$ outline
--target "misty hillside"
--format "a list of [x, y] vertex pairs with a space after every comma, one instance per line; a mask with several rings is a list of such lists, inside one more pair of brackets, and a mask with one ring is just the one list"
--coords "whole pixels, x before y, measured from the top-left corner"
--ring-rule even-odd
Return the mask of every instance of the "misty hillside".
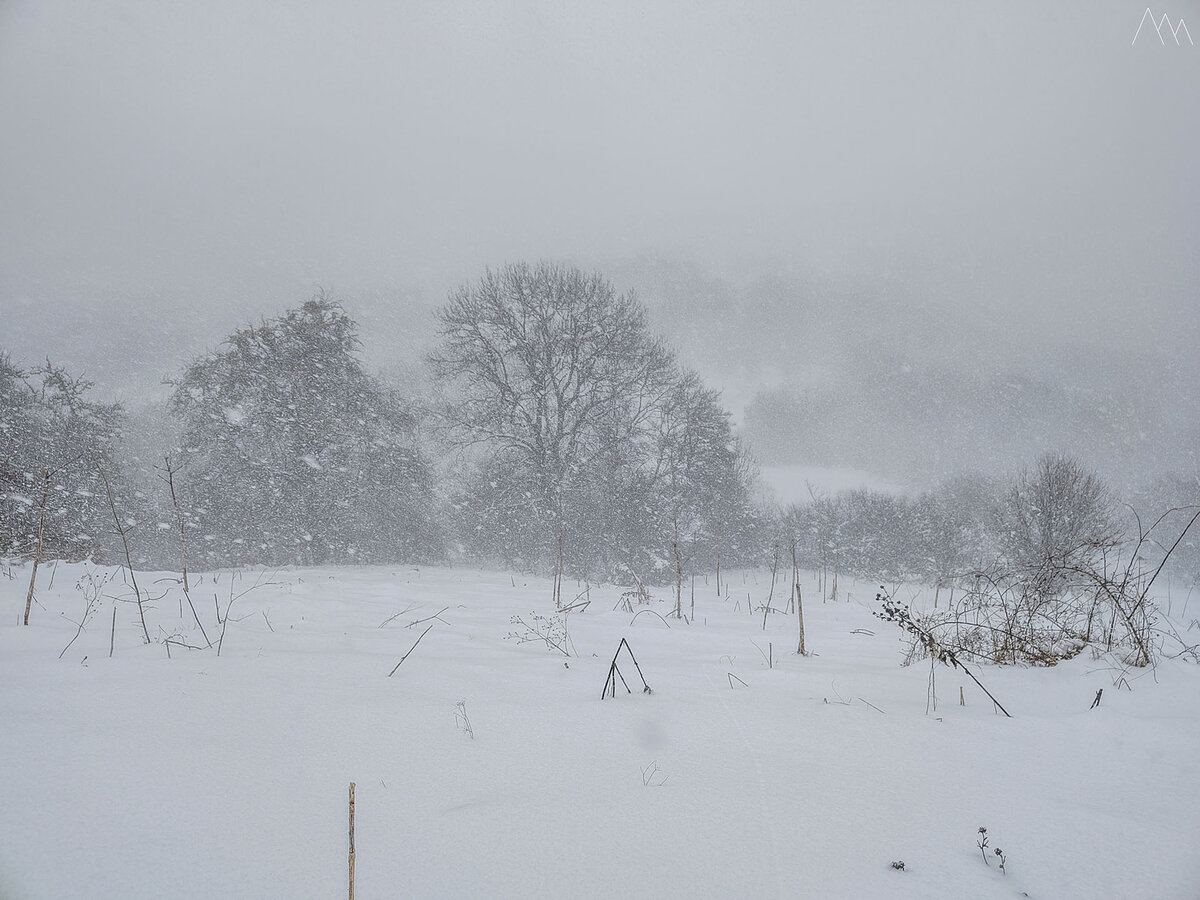
[[921, 294], [921, 283], [855, 283], [791, 276], [758, 277], [740, 282], [714, 277], [696, 266], [642, 261], [619, 270], [648, 300], [656, 323], [690, 361], [724, 387], [727, 399], [739, 414], [743, 435], [762, 464], [848, 465], [924, 485], [966, 470], [997, 475], [1020, 467], [1029, 456], [1050, 448], [1073, 452], [1124, 486], [1139, 486], [1165, 471], [1195, 471], [1200, 435], [1200, 356], [1163, 322], [1144, 321], [1121, 341], [1089, 342], [1070, 320], [1034, 335], [995, 324], [973, 307], [948, 305]]

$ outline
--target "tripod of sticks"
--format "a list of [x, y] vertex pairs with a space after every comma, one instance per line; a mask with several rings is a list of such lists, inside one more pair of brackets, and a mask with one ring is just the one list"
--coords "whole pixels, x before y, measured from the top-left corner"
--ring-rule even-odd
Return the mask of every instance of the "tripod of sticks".
[[618, 678], [626, 689], [628, 694], [632, 692], [618, 667], [618, 660], [623, 649], [627, 652], [637, 671], [643, 685], [643, 693], [651, 694], [652, 690], [646, 681], [638, 663], [632, 651], [625, 638], [622, 638], [610, 666], [604, 687], [602, 691], [602, 699], [616, 696], [616, 683]]

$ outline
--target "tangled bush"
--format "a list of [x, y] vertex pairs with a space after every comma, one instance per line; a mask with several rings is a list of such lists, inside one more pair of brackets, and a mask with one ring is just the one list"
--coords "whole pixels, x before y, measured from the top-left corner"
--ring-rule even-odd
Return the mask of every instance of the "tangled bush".
[[950, 606], [911, 614], [909, 661], [932, 654], [931, 646], [966, 659], [1002, 664], [1053, 665], [1091, 646], [1119, 654], [1126, 665], [1141, 666], [1153, 664], [1164, 637], [1158, 612], [1149, 599], [1155, 581], [1200, 514], [1193, 515], [1172, 543], [1157, 536], [1180, 510], [1170, 510], [1146, 528], [1134, 512], [1135, 537], [1126, 541], [1110, 495], [1103, 483], [1069, 457], [1046, 455], [1016, 480], [994, 515], [1000, 553], [993, 562], [953, 579], [962, 592], [950, 592]]
[[[1027, 570], [998, 563], [989, 570], [972, 574], [969, 586], [949, 607], [924, 612], [914, 617], [923, 631], [935, 637], [938, 645], [970, 659], [1001, 664], [1052, 665], [1075, 656], [1090, 645], [1121, 654], [1125, 663], [1141, 667], [1155, 662], [1159, 613], [1149, 598], [1150, 591], [1165, 562], [1165, 557], [1154, 570], [1145, 569], [1143, 552], [1151, 542], [1151, 528], [1126, 550], [1099, 553], [1095, 563], [1053, 564]], [[914, 640], [909, 651], [909, 660], [928, 654], [928, 648]]]

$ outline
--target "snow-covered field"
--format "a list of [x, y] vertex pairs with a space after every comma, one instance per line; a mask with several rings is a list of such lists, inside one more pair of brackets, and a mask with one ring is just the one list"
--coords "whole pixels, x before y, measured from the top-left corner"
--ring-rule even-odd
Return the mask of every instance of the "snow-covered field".
[[[617, 610], [621, 588], [591, 588], [589, 608], [569, 616], [570, 658], [538, 642], [508, 640], [512, 616], [553, 615], [549, 582], [501, 573], [427, 568], [327, 569], [193, 575], [191, 595], [210, 639], [218, 640], [217, 615], [235, 595], [220, 654], [206, 645], [173, 575], [140, 573], [139, 584], [158, 598], [145, 615], [154, 643], [147, 645], [119, 572], [65, 564], [42, 569], [30, 626], [21, 627], [28, 567], [0, 579], [0, 898], [327, 898], [347, 895], [347, 785], [356, 781], [356, 898], [436, 897], [1195, 898], [1200, 895], [1200, 668], [1177, 660], [1134, 672], [1088, 654], [1053, 669], [982, 668], [981, 679], [1014, 716], [1004, 719], [969, 680], [942, 666], [936, 670], [937, 709], [926, 713], [929, 664], [900, 667], [903, 648], [895, 627], [871, 617], [872, 587], [851, 584], [845, 600], [822, 605], [810, 578], [805, 613], [810, 657], [797, 657], [794, 616], [749, 614], [768, 597], [767, 573], [733, 573], [729, 600], [699, 581], [692, 624]], [[624, 658], [619, 667], [635, 693], [600, 699], [608, 668], [622, 636], [627, 638], [654, 693], [642, 694], [636, 669]], [[59, 660], [85, 607], [87, 576], [112, 575], [85, 630]], [[1008, 857], [1005, 874], [975, 846], [980, 825]], [[661, 589], [649, 609], [666, 616], [669, 591]], [[391, 678], [387, 675], [431, 623], [432, 627]], [[584, 588], [565, 584], [566, 601]]]

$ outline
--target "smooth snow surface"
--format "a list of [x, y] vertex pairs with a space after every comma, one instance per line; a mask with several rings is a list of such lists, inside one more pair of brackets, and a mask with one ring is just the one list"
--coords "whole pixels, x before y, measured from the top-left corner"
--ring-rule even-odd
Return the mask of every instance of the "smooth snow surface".
[[[154, 643], [145, 646], [134, 604], [117, 601], [115, 648], [108, 657], [113, 598], [132, 596], [117, 571], [65, 564], [42, 566], [30, 627], [19, 626], [30, 569], [17, 568], [0, 584], [0, 898], [323, 898], [347, 896], [347, 783], [356, 781], [356, 898], [621, 898], [1196, 898], [1200, 892], [1200, 668], [1175, 659], [1150, 672], [1088, 654], [1052, 669], [980, 668], [980, 678], [1015, 717], [1004, 719], [968, 679], [942, 666], [935, 668], [938, 708], [926, 715], [929, 663], [903, 667], [899, 631], [871, 616], [872, 586], [852, 584], [837, 602], [822, 604], [811, 577], [805, 580], [808, 657], [797, 657], [794, 616], [747, 612], [767, 599], [769, 574], [734, 572], [728, 598], [716, 598], [712, 579], [698, 579], [693, 624], [615, 610], [622, 589], [592, 586], [588, 610], [568, 616], [576, 656], [509, 639], [510, 616], [553, 615], [548, 581], [472, 570], [396, 568], [295, 570], [193, 575], [191, 595], [210, 638], [220, 636], [214, 604], [235, 599], [221, 652], [166, 645], [163, 638], [205, 646], [174, 575], [139, 573], [139, 585], [157, 598], [145, 615]], [[621, 637], [627, 637], [654, 692], [646, 696], [629, 661], [619, 667], [635, 693], [600, 700], [607, 669]], [[115, 573], [84, 633], [59, 660], [86, 602], [76, 583], [87, 572]], [[983, 861], [975, 843], [980, 825], [1007, 855], [1007, 875]], [[660, 588], [650, 609], [666, 617], [670, 589]], [[387, 675], [431, 622], [434, 626], [392, 677]], [[474, 738], [455, 719], [457, 701], [464, 701]], [[786, 605], [782, 578], [773, 605]], [[585, 588], [565, 584], [564, 600]]]

